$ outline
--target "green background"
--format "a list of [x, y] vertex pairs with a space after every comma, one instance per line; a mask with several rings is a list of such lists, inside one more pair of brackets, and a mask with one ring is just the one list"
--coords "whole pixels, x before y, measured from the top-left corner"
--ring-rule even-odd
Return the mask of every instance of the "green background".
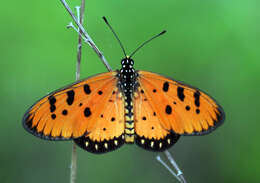
[[[127, 54], [131, 52], [141, 43], [164, 29], [169, 32], [150, 43], [137, 53], [134, 57], [136, 69], [152, 71], [166, 75], [193, 85], [211, 94], [223, 107], [226, 113], [226, 120], [223, 126], [210, 135], [199, 137], [182, 137], [170, 151], [183, 171], [188, 182], [196, 183], [207, 182], [260, 182], [259, 127], [260, 57], [260, 11], [260, 0], [166, 0], [162, 1], [118, 0], [86, 0], [86, 9], [85, 24], [86, 29], [114, 69], [120, 68], [120, 61], [123, 55], [118, 43], [102, 19], [102, 15], [107, 17], [126, 48]], [[37, 100], [49, 92], [75, 81], [75, 73], [77, 42], [77, 34], [72, 30], [68, 30], [64, 27], [72, 20], [58, 0], [52, 0], [40, 1], [30, 0], [28, 1], [2, 1], [0, 8], [0, 61], [1, 65], [0, 78], [1, 84], [0, 97], [1, 105], [0, 116], [1, 140], [0, 157], [0, 183], [16, 182], [35, 183], [69, 182], [71, 149], [71, 142], [52, 142], [40, 140], [29, 134], [22, 128], [21, 119], [26, 110]], [[102, 155], [93, 155], [78, 148], [78, 171], [77, 182], [147, 182], [151, 183], [164, 182], [178, 182], [155, 159], [157, 153], [147, 152], [134, 145], [126, 145], [116, 151]], [[81, 72], [81, 78], [107, 71], [99, 59], [91, 49], [85, 44]], [[69, 5], [73, 6], [80, 4], [79, 0], [71, 0]]]

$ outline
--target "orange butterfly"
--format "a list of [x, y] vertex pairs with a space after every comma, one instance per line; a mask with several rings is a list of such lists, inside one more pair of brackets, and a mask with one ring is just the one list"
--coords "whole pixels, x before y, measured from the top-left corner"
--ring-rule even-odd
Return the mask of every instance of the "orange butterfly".
[[72, 84], [49, 94], [38, 101], [25, 113], [23, 120], [23, 125], [26, 130], [36, 136], [48, 140], [73, 140], [77, 145], [86, 150], [93, 153], [105, 153], [119, 148], [125, 143], [131, 144], [135, 143], [139, 146], [145, 149], [155, 151], [163, 151], [169, 148], [176, 143], [181, 135], [202, 135], [210, 133], [223, 123], [225, 115], [223, 109], [209, 96], [200, 90], [180, 82], [151, 72], [143, 71], [138, 71], [133, 68], [134, 62], [131, 57], [133, 54], [127, 56], [121, 60], [122, 69], [116, 71], [99, 74]]

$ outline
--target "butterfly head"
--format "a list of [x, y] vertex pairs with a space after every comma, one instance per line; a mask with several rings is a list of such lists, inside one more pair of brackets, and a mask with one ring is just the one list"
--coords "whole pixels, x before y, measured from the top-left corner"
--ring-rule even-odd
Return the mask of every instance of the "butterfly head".
[[132, 59], [128, 56], [127, 56], [121, 60], [122, 69], [123, 68], [133, 68], [134, 63], [133, 59]]

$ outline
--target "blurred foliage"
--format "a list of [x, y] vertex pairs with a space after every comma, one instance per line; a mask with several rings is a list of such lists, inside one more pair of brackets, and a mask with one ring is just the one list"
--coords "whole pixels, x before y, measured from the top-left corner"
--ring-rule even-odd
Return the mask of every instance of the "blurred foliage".
[[[259, 72], [260, 66], [260, 26], [259, 22], [260, 14], [260, 1], [256, 0], [219, 0], [215, 1], [195, 0], [172, 0], [158, 1], [120, 0], [100, 1], [86, 0], [86, 16], [85, 26], [95, 42], [103, 52], [113, 68], [119, 68], [123, 54], [113, 35], [100, 17], [106, 16], [118, 34], [128, 53], [132, 51], [142, 42], [164, 29], [168, 31], [165, 35], [155, 40], [146, 46], [134, 56], [136, 69], [147, 70], [163, 74], [185, 82], [197, 87], [211, 94], [224, 107], [226, 114], [226, 123], [213, 133], [202, 137], [184, 137], [170, 150], [183, 171], [188, 182], [260, 182], [259, 167], [260, 163], [259, 156], [260, 148], [258, 140], [260, 136], [259, 131], [259, 111], [260, 76]], [[1, 99], [0, 122], [1, 127], [0, 182], [6, 183], [13, 182], [37, 183], [54, 182], [68, 182], [71, 151], [71, 142], [51, 142], [41, 140], [25, 132], [21, 125], [21, 119], [27, 108], [39, 98], [52, 91], [74, 81], [77, 44], [77, 36], [75, 32], [64, 27], [72, 20], [58, 0], [36, 1], [28, 1], [2, 1], [0, 8], [0, 18], [1, 26], [0, 30], [1, 70], [0, 74], [1, 86], [0, 95]], [[78, 148], [78, 182], [173, 182], [173, 178], [155, 159], [155, 153], [145, 151], [133, 145], [125, 145], [120, 150], [102, 155], [93, 155]], [[81, 74], [82, 78], [98, 73], [105, 72], [105, 68], [92, 50], [85, 44], [83, 57]], [[69, 2], [72, 7], [81, 3], [77, 0]]]

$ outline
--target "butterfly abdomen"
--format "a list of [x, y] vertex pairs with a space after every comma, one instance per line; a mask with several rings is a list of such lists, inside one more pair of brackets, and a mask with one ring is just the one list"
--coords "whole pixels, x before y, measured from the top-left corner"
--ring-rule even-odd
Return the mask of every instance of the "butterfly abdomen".
[[129, 100], [130, 96], [125, 96], [126, 101], [125, 104], [125, 142], [128, 143], [134, 143], [134, 137], [135, 133], [134, 126], [134, 118], [133, 114], [134, 114], [133, 108], [133, 104], [131, 100]]
[[121, 61], [122, 67], [118, 73], [119, 81], [118, 85], [120, 89], [123, 93], [124, 94], [125, 106], [125, 142], [128, 143], [134, 143], [135, 138], [134, 119], [134, 115], [132, 98], [133, 92], [135, 89], [137, 84], [136, 80], [137, 74], [133, 67], [134, 62], [133, 61], [133, 60], [128, 57], [126, 57]]

